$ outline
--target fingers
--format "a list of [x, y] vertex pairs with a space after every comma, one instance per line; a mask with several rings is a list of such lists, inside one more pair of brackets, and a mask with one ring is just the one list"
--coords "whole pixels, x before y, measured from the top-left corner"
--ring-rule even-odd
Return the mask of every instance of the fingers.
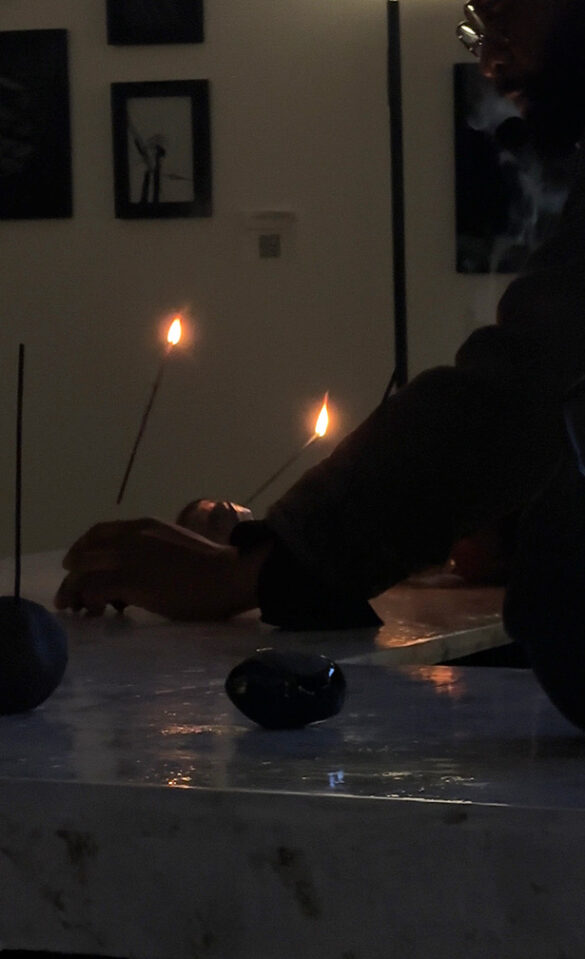
[[231, 609], [231, 603], [223, 598], [226, 588], [224, 582], [230, 583], [229, 569], [236, 553], [234, 547], [219, 545], [178, 526], [152, 519], [97, 524], [74, 543], [62, 563], [68, 572], [55, 597], [55, 604], [58, 609], [86, 610], [93, 615], [101, 615], [109, 603], [118, 609], [128, 605], [135, 605], [171, 618], [190, 619], [196, 615], [206, 619], [214, 617], [216, 610]]
[[84, 573], [71, 573], [66, 576], [58, 590], [54, 600], [55, 607], [60, 610], [69, 609], [77, 612], [85, 608], [90, 615], [98, 616], [103, 614], [107, 605], [111, 604], [119, 611], [132, 602], [132, 590], [122, 582], [119, 571], [113, 570], [98, 570]]

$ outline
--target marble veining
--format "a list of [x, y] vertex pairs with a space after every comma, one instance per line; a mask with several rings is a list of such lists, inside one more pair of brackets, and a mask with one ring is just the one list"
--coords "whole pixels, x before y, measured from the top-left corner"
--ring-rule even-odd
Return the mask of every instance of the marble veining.
[[[253, 614], [221, 625], [172, 624], [132, 609], [125, 617], [62, 615], [70, 645], [70, 662], [62, 685], [34, 712], [0, 718], [0, 884], [0, 931], [3, 948], [162, 959], [430, 959], [582, 959], [585, 936], [582, 863], [585, 851], [585, 738], [554, 710], [528, 671], [434, 665], [389, 665], [370, 633], [287, 634], [268, 629]], [[342, 663], [348, 690], [343, 711], [324, 722], [298, 730], [266, 731], [244, 718], [226, 696], [224, 682], [229, 670], [257, 647], [272, 644], [323, 653]], [[26, 558], [23, 595], [47, 604], [60, 574], [55, 556]], [[410, 595], [413, 644], [424, 652], [430, 615], [425, 594], [419, 607]], [[465, 641], [466, 597], [444, 601], [461, 607], [451, 624]], [[428, 633], [449, 638], [450, 617], [444, 614], [443, 627]]]

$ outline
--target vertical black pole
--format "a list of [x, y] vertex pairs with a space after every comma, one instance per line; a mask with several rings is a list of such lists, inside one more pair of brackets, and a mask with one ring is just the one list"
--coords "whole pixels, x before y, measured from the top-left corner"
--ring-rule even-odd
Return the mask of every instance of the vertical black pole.
[[25, 350], [24, 345], [20, 343], [18, 357], [17, 398], [16, 425], [16, 459], [15, 482], [15, 540], [14, 545], [15, 553], [14, 576], [14, 596], [17, 601], [20, 597], [21, 563], [21, 524], [22, 482], [22, 436], [23, 404], [24, 356]]
[[394, 380], [397, 387], [403, 386], [408, 378], [405, 246], [404, 180], [403, 147], [403, 132], [399, 0], [387, 0], [388, 53], [388, 66], [387, 77], [390, 126], [392, 215], [394, 302], [395, 358]]

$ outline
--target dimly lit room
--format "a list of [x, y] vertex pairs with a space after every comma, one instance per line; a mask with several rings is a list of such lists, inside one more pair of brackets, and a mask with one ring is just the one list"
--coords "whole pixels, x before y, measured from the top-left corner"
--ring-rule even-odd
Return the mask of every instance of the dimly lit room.
[[0, 435], [4, 449], [0, 484], [0, 952], [12, 959], [584, 959], [585, 743], [585, 172], [581, 144], [585, 121], [585, 10], [578, 0], [91, 0], [0, 0]]

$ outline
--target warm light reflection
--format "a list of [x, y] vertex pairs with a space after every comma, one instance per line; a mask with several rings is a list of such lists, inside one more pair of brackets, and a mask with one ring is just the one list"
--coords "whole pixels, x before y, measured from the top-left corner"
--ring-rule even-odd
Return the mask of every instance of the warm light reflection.
[[327, 431], [329, 420], [327, 405], [328, 397], [328, 391], [325, 395], [322, 407], [317, 419], [315, 427], [315, 435], [319, 437], [323, 437]]
[[414, 678], [431, 683], [437, 693], [445, 695], [454, 700], [460, 699], [467, 691], [463, 670], [452, 667], [443, 665], [420, 665], [417, 670], [417, 674]]
[[172, 346], [177, 345], [181, 338], [182, 332], [182, 326], [180, 317], [176, 316], [173, 320], [169, 328], [167, 335], [167, 342]]

